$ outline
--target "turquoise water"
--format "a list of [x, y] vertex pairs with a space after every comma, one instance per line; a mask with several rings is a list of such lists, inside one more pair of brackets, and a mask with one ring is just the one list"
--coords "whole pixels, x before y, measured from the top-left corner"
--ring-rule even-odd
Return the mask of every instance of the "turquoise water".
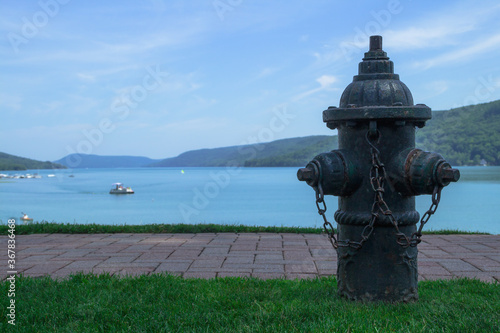
[[[88, 169], [28, 171], [23, 173], [37, 172], [44, 177], [40, 179], [0, 179], [0, 218], [4, 224], [9, 217], [20, 217], [22, 211], [36, 220], [63, 222], [113, 224], [180, 223], [219, 223], [270, 226], [287, 226], [320, 227], [323, 221], [316, 211], [314, 191], [310, 187], [296, 179], [297, 168], [241, 168], [237, 169], [217, 168], [132, 168], [128, 169]], [[500, 167], [461, 167], [461, 180], [444, 189], [440, 205], [436, 213], [424, 229], [456, 229], [470, 231], [480, 231], [500, 234]], [[116, 181], [134, 188], [135, 195], [109, 195], [109, 190]], [[422, 214], [430, 207], [430, 196], [419, 196], [417, 200], [417, 209]], [[329, 218], [333, 221], [333, 214], [337, 208], [337, 199], [330, 196], [327, 200]], [[54, 178], [48, 178], [47, 174], [56, 174]]]

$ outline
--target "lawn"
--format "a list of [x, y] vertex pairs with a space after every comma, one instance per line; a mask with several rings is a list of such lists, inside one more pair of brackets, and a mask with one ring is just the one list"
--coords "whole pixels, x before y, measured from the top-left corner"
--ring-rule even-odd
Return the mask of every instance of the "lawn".
[[[16, 283], [16, 327], [7, 323], [7, 297], [0, 297], [0, 331], [25, 332], [500, 332], [500, 285], [465, 279], [446, 281], [424, 281], [419, 284], [420, 301], [408, 304], [358, 303], [340, 299], [337, 295], [336, 281], [334, 277], [306, 280], [264, 280], [245, 278], [185, 279], [165, 274], [157, 275], [119, 278], [108, 275], [90, 275], [78, 274], [66, 279], [57, 281], [48, 277], [42, 278], [18, 277]], [[2, 293], [7, 294], [8, 281], [3, 281], [1, 285]]]
[[[261, 226], [252, 226], [233, 224], [213, 224], [209, 223], [205, 224], [153, 224], [131, 225], [124, 224], [118, 225], [85, 224], [67, 223], [62, 223], [42, 221], [38, 222], [25, 224], [20, 223], [16, 224], [15, 235], [49, 233], [88, 234], [105, 233], [215, 233], [230, 232], [237, 233], [260, 232], [283, 233], [310, 233], [319, 234], [324, 232], [323, 228], [271, 226], [267, 227]], [[424, 231], [425, 234], [488, 234], [477, 232], [467, 232], [456, 230], [438, 230], [436, 231]], [[7, 234], [8, 228], [7, 224], [0, 224], [0, 235]]]

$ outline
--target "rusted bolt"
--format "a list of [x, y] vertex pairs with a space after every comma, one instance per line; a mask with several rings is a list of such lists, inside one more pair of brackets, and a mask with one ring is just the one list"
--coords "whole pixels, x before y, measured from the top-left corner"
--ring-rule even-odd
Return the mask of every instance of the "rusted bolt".
[[451, 182], [456, 182], [458, 181], [460, 177], [460, 173], [458, 169], [453, 169], [449, 163], [445, 162], [440, 164], [437, 168], [436, 173], [436, 179], [439, 184], [443, 186], [447, 185]]
[[458, 169], [448, 168], [442, 170], [442, 180], [446, 182], [456, 182], [458, 181], [460, 177], [460, 173]]
[[311, 181], [315, 180], [316, 176], [315, 175], [314, 170], [311, 169], [306, 167], [307, 168], [300, 168], [297, 173], [297, 177], [299, 181]]

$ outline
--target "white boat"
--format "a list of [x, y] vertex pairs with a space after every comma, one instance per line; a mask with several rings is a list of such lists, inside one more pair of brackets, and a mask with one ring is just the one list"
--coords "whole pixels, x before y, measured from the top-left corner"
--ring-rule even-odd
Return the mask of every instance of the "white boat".
[[109, 193], [112, 194], [132, 194], [135, 192], [129, 187], [124, 187], [122, 183], [114, 183], [113, 186], [115, 186], [115, 187], [111, 189]]
[[33, 218], [29, 218], [27, 214], [23, 213], [21, 214], [23, 215], [20, 219], [22, 222], [23, 220], [23, 223], [33, 222]]

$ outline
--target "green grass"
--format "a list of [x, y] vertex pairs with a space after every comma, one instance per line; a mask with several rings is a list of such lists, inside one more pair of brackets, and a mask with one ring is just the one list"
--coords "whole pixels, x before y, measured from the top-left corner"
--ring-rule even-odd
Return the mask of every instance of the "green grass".
[[[19, 277], [16, 284], [16, 326], [7, 325], [6, 319], [7, 297], [0, 297], [0, 331], [25, 332], [500, 332], [500, 285], [465, 279], [446, 281], [426, 281], [419, 284], [420, 301], [408, 304], [368, 303], [353, 302], [338, 298], [335, 277], [309, 280], [262, 280], [245, 278], [185, 279], [168, 275], [157, 275], [119, 278], [108, 275], [87, 275], [79, 274], [57, 281], [47, 277], [41, 278]], [[7, 282], [3, 281], [0, 286], [3, 294], [7, 292]]]
[[[249, 226], [241, 225], [203, 224], [158, 224], [128, 225], [124, 224], [120, 225], [79, 224], [71, 223], [63, 223], [47, 222], [46, 221], [26, 224], [16, 224], [16, 235], [26, 234], [47, 233], [91, 234], [98, 233], [211, 233], [234, 232], [240, 233], [249, 232], [295, 233], [321, 233], [323, 229], [317, 228], [276, 227]], [[0, 225], [0, 234], [6, 234], [8, 225]]]
[[[239, 233], [259, 232], [280, 233], [308, 233], [319, 234], [323, 232], [323, 228], [289, 227], [268, 227], [258, 226], [209, 224], [166, 224], [122, 225], [110, 225], [88, 224], [64, 223], [48, 222], [44, 221], [26, 224], [22, 224], [18, 221], [16, 225], [16, 235], [48, 233], [86, 234], [107, 233], [220, 233], [224, 232]], [[468, 232], [456, 230], [423, 231], [426, 234], [488, 234], [477, 232]], [[7, 224], [0, 224], [0, 234], [6, 234], [8, 229]]]

